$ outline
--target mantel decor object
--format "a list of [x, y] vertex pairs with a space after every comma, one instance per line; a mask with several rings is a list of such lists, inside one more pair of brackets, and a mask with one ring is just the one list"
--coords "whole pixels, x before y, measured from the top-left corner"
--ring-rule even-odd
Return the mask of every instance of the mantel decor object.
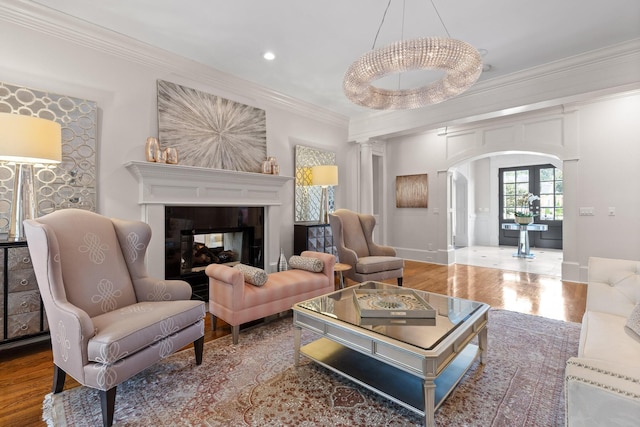
[[145, 155], [146, 161], [151, 162], [157, 162], [157, 153], [159, 150], [159, 144], [157, 138], [153, 137], [148, 137], [146, 141], [145, 148]]
[[165, 149], [166, 164], [178, 164], [179, 161], [177, 148], [169, 147]]
[[178, 152], [176, 148], [170, 147], [163, 149], [160, 146], [158, 139], [154, 137], [148, 137], [145, 146], [145, 157], [148, 162], [152, 162], [172, 164], [178, 164]]

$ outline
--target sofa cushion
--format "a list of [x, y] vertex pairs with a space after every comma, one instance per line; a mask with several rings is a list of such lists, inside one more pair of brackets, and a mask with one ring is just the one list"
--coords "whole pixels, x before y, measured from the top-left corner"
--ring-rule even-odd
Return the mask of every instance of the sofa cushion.
[[[187, 300], [178, 301], [142, 302], [118, 309], [92, 318], [95, 329], [95, 335], [89, 339], [87, 356], [89, 360], [106, 364], [112, 364], [120, 360], [201, 320], [205, 314], [205, 307], [201, 301]], [[178, 348], [167, 349], [167, 355], [175, 352]], [[169, 341], [164, 345], [170, 345]]]
[[[253, 307], [267, 303], [278, 304], [280, 300], [285, 300], [290, 297], [314, 291], [327, 285], [328, 280], [327, 276], [321, 273], [313, 273], [302, 270], [293, 269], [291, 270], [269, 274], [267, 283], [263, 287], [258, 288], [247, 286], [244, 291], [244, 307]], [[289, 306], [277, 311], [284, 311], [292, 308]]]
[[357, 273], [368, 274], [398, 269], [402, 269], [404, 266], [404, 260], [400, 258], [388, 256], [370, 256], [364, 257], [358, 259], [355, 270]]
[[640, 276], [637, 272], [619, 271], [612, 271], [610, 275], [608, 284], [613, 287], [634, 303], [640, 303]]
[[580, 341], [579, 356], [588, 358], [597, 359], [630, 366], [636, 363], [640, 358], [640, 344], [632, 335], [625, 326], [627, 318], [607, 313], [587, 311], [584, 316], [582, 324]]
[[640, 339], [640, 304], [637, 304], [631, 314], [627, 320], [626, 327], [636, 335], [636, 337]]
[[587, 301], [586, 310], [605, 312], [622, 316], [627, 318], [635, 306], [640, 303], [640, 261], [636, 261], [604, 258], [592, 257], [589, 260]]
[[297, 256], [295, 255], [290, 258], [289, 262], [289, 266], [293, 269], [299, 269], [317, 273], [322, 271], [324, 267], [324, 263], [320, 259], [309, 257]]
[[238, 264], [233, 267], [235, 268], [243, 273], [245, 282], [259, 287], [264, 285], [267, 281], [268, 278], [266, 272], [263, 270], [258, 268], [243, 264]]

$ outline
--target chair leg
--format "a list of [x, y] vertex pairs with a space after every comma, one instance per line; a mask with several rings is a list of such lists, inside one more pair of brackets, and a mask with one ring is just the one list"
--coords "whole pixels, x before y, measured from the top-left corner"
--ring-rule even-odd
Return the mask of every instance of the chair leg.
[[110, 389], [105, 391], [101, 389], [99, 392], [101, 404], [103, 423], [103, 427], [111, 427], [113, 423], [115, 404], [116, 390], [115, 386]]
[[199, 340], [194, 341], [194, 346], [196, 362], [197, 365], [201, 365], [203, 358], [204, 336], [197, 339]]
[[402, 287], [403, 285], [403, 277], [398, 277], [397, 280], [398, 286]]
[[239, 343], [239, 335], [240, 325], [234, 325], [236, 326], [232, 326], [232, 340], [234, 345]]
[[211, 317], [212, 331], [215, 331], [217, 327], [217, 317], [211, 313]]
[[66, 378], [66, 372], [54, 364], [54, 371], [52, 391], [53, 394], [60, 393], [63, 389]]

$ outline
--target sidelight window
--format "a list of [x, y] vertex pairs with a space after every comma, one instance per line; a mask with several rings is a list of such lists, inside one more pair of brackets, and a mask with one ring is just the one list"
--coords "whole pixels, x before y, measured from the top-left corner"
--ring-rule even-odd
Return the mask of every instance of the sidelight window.
[[556, 168], [551, 167], [539, 169], [540, 206], [540, 219], [549, 221], [558, 220], [563, 220], [563, 180], [562, 171]]

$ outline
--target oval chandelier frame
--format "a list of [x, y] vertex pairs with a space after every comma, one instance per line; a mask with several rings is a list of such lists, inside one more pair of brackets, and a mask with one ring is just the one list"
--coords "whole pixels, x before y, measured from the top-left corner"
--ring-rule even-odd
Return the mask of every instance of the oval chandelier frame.
[[[353, 102], [359, 105], [376, 109], [411, 109], [439, 103], [463, 93], [476, 82], [482, 71], [482, 60], [479, 51], [466, 42], [450, 38], [430, 37], [396, 42], [392, 44], [369, 52], [363, 55], [350, 66], [345, 74], [343, 88], [345, 95]], [[427, 85], [416, 88], [401, 90], [389, 90], [373, 86], [372, 82], [386, 76], [413, 70], [438, 70], [446, 72], [444, 77]]]

